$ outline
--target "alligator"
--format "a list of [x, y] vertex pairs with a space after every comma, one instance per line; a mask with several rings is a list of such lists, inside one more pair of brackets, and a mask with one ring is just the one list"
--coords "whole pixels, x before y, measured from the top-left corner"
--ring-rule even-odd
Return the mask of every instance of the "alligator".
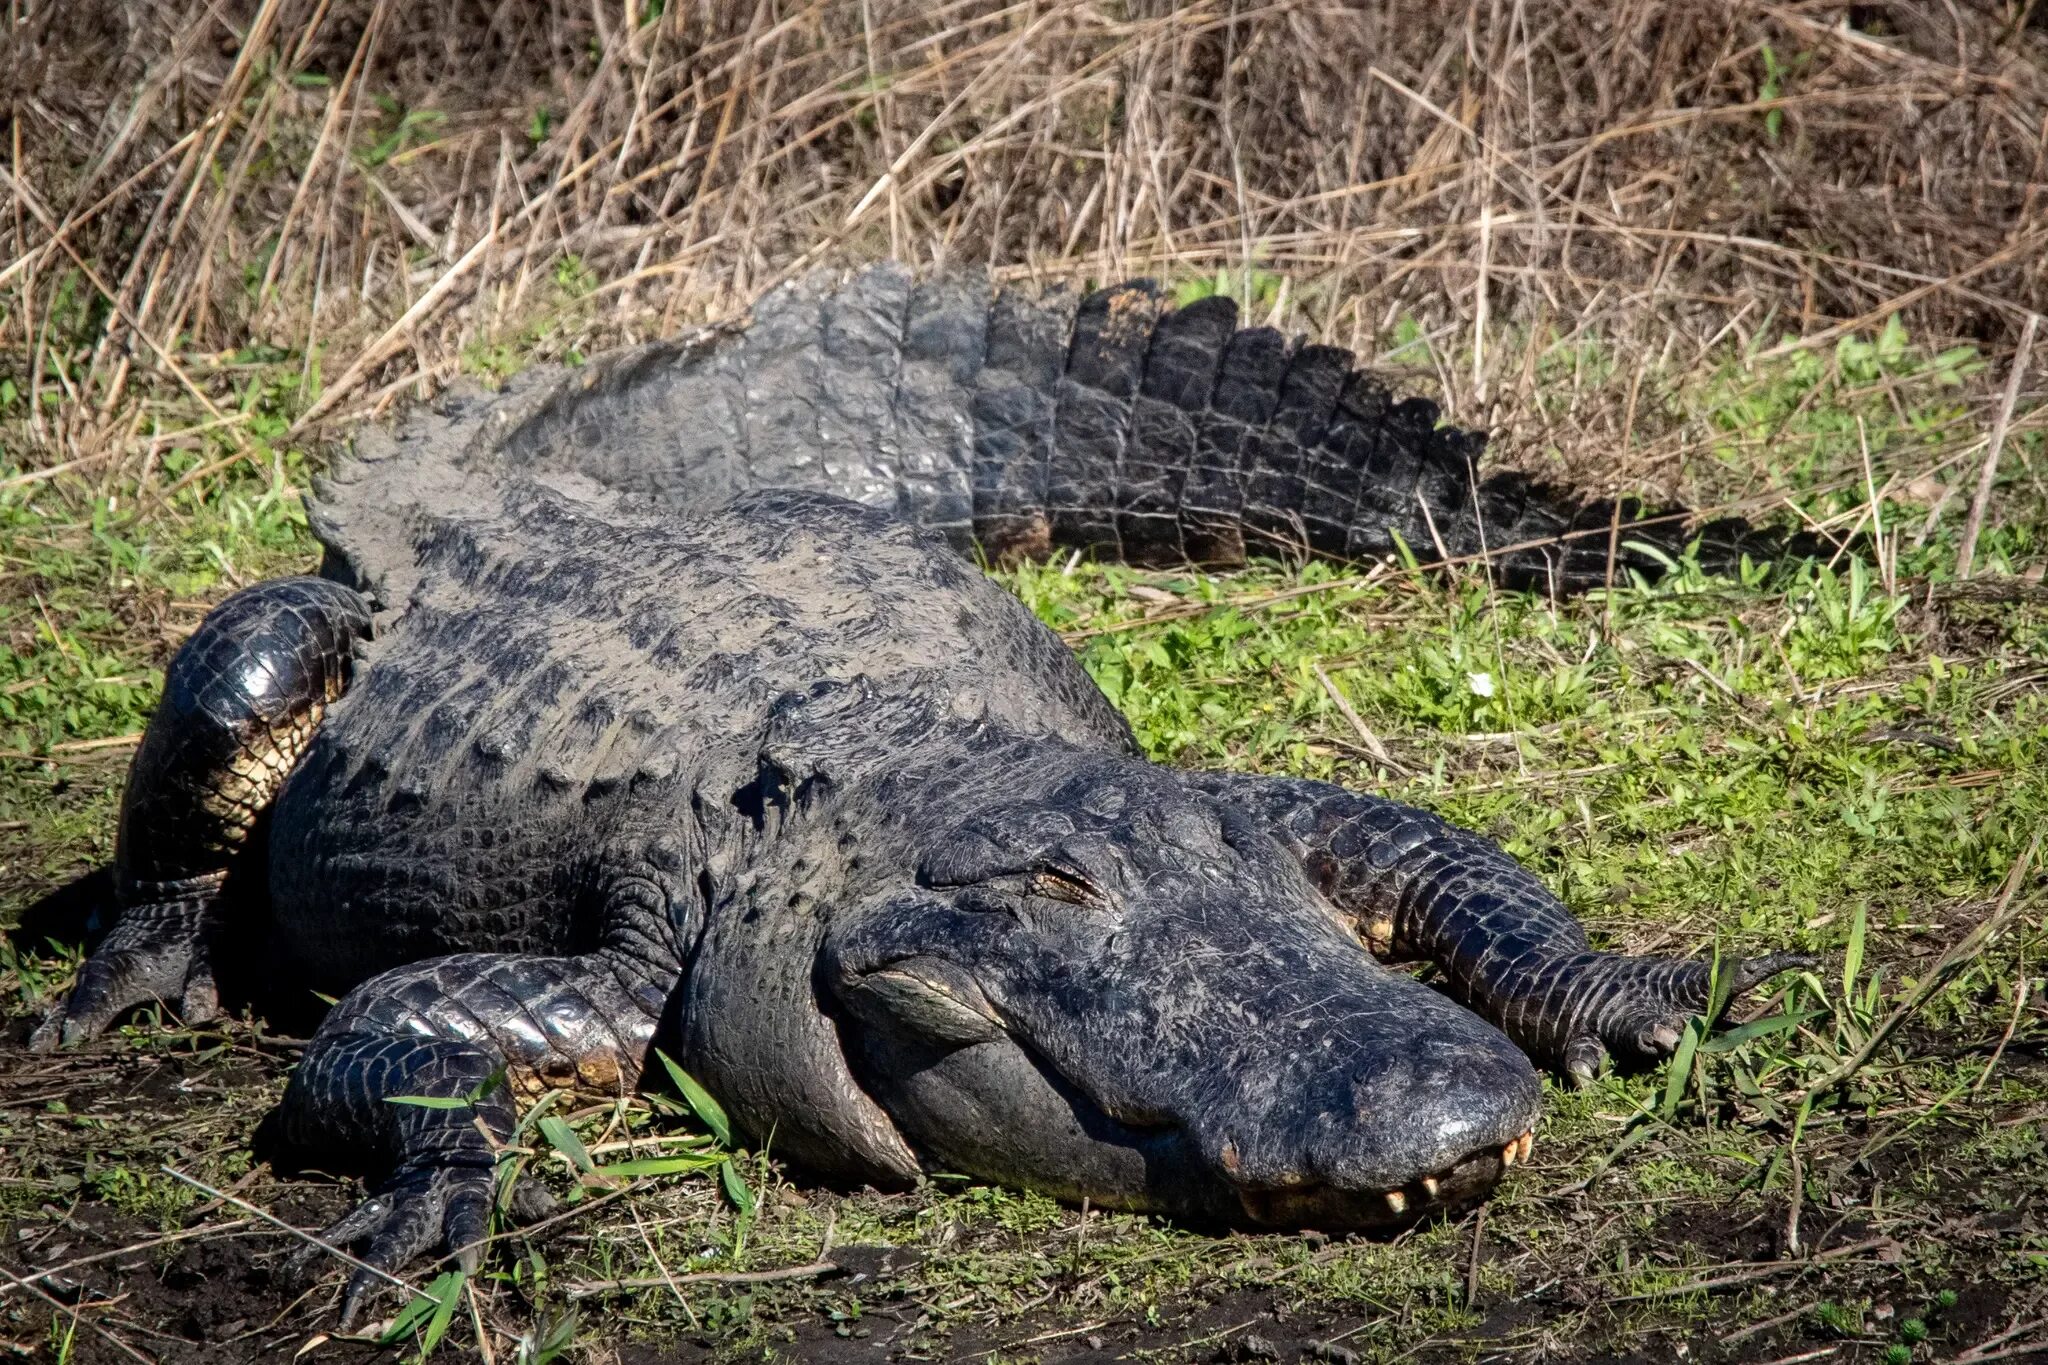
[[[1802, 959], [1682, 960], [1599, 952], [1559, 900], [1495, 843], [1407, 805], [1322, 782], [1156, 765], [1061, 640], [959, 550], [1003, 558], [1068, 551], [1153, 562], [1235, 563], [1267, 546], [1354, 558], [1396, 552], [1476, 560], [1505, 581], [1571, 592], [1693, 552], [1720, 563], [1787, 545], [1740, 522], [1646, 521], [1614, 503], [1577, 504], [1516, 474], [1475, 475], [1479, 441], [1353, 367], [1349, 354], [1244, 327], [1220, 297], [1164, 311], [1151, 285], [1044, 296], [884, 266], [773, 291], [750, 320], [463, 397], [356, 439], [311, 500], [322, 572], [257, 584], [224, 600], [180, 649], [132, 766], [120, 817], [113, 926], [31, 1041], [40, 1050], [90, 1037], [150, 1000], [202, 1021], [221, 1009], [215, 968], [228, 941], [255, 945], [278, 978], [340, 997], [307, 1045], [274, 1119], [292, 1149], [369, 1168], [374, 1188], [323, 1240], [359, 1252], [339, 1307], [348, 1323], [378, 1275], [437, 1251], [475, 1267], [518, 1097], [561, 1086], [618, 1094], [638, 1084], [658, 1044], [719, 1101], [742, 1133], [823, 1179], [901, 1188], [938, 1169], [1210, 1226], [1388, 1229], [1478, 1200], [1531, 1148], [1543, 1066], [1570, 1078], [1666, 1055], [1715, 989], [1744, 991]], [[546, 1191], [521, 1179], [507, 1197], [514, 1217], [543, 1211]], [[1433, 963], [1435, 985], [1383, 963]]]

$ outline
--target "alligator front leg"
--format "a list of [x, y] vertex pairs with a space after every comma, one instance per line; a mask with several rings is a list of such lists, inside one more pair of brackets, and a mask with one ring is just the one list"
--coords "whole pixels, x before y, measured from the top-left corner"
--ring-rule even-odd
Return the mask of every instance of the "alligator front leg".
[[[513, 1093], [558, 1087], [618, 1094], [635, 1086], [675, 975], [672, 963], [616, 944], [576, 958], [467, 953], [412, 964], [371, 979], [346, 996], [322, 1023], [290, 1081], [278, 1116], [284, 1141], [309, 1156], [331, 1155], [386, 1171], [369, 1199], [323, 1235], [331, 1245], [359, 1247], [364, 1263], [391, 1272], [438, 1247], [473, 1270], [491, 1221], [499, 1150], [517, 1124]], [[378, 1276], [359, 1268], [344, 1289], [339, 1318], [346, 1328]], [[523, 1181], [514, 1190], [512, 1213], [523, 1220], [544, 1212], [551, 1202], [539, 1186]]]
[[[1595, 1074], [1608, 1054], [1641, 1063], [1671, 1052], [1688, 1018], [1708, 1008], [1712, 968], [1708, 962], [1594, 952], [1573, 915], [1538, 880], [1493, 842], [1417, 809], [1316, 781], [1204, 773], [1192, 779], [1198, 786], [1250, 815], [1300, 854], [1312, 878], [1340, 910], [1353, 917], [1367, 946], [1387, 960], [1429, 960], [1441, 970], [1451, 993], [1495, 1023], [1538, 1062], [1584, 1082]], [[1725, 962], [1727, 984], [1737, 993], [1811, 960], [1791, 953]]]
[[369, 607], [356, 592], [324, 579], [301, 577], [265, 582], [231, 596], [211, 612], [167, 669], [164, 694], [132, 762], [116, 843], [116, 920], [65, 1001], [36, 1030], [30, 1046], [40, 1052], [97, 1035], [131, 1008], [155, 1000], [175, 1003], [188, 1023], [210, 1018], [218, 1009], [213, 960], [221, 925], [221, 894], [260, 820], [314, 736], [326, 706], [341, 696], [350, 679], [354, 646], [370, 632]]

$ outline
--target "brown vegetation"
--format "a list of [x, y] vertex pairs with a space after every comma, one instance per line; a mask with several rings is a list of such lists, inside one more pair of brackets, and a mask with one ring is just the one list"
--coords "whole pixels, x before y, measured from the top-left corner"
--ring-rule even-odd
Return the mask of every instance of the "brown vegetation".
[[1072, 278], [1259, 265], [1318, 285], [1297, 316], [1365, 350], [1400, 313], [1461, 322], [1481, 354], [1465, 395], [1517, 378], [1486, 363], [1485, 337], [1509, 321], [1630, 335], [1661, 352], [1721, 335], [1835, 335], [1898, 310], [1917, 334], [2000, 341], [2048, 303], [2048, 37], [2014, 0], [1842, 4], [1795, 0], [1518, 0], [1144, 4], [669, 3], [653, 0], [397, 3], [392, 0], [173, 0], [59, 4], [12, 0], [0, 97], [10, 122], [0, 232], [0, 347], [46, 349], [53, 296], [81, 275], [109, 319], [85, 363], [64, 376], [82, 399], [38, 439], [73, 459], [135, 429], [137, 375], [202, 396], [179, 358], [263, 341], [296, 352], [318, 341], [323, 385], [307, 418], [344, 416], [449, 374], [464, 343], [499, 332], [562, 263], [602, 291], [606, 333], [659, 331], [734, 309], [806, 264], [880, 255]]

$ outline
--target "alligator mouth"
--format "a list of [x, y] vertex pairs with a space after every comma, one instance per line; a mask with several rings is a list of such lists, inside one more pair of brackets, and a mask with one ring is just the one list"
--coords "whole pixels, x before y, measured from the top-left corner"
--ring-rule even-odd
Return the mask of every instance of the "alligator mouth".
[[[1273, 1185], [1252, 1185], [1239, 1179], [1236, 1150], [1227, 1142], [1218, 1164], [1207, 1173], [1213, 1195], [1195, 1198], [1221, 1223], [1272, 1229], [1318, 1228], [1329, 1231], [1391, 1232], [1478, 1203], [1516, 1165], [1529, 1158], [1534, 1132], [1526, 1130], [1504, 1142], [1480, 1146], [1442, 1167], [1387, 1189], [1364, 1189], [1308, 1179]], [[1182, 1161], [1196, 1161], [1194, 1133], [1170, 1116], [1134, 1113], [1095, 1094], [1081, 1079], [1067, 1074], [1007, 1020], [964, 968], [934, 954], [914, 954], [896, 958], [860, 975], [853, 993], [868, 1010], [880, 1009], [940, 1047], [960, 1047], [1003, 1040], [1016, 1049], [1032, 1068], [1067, 1093], [1069, 1103], [1088, 1105], [1097, 1118], [1096, 1138], [1157, 1151], [1178, 1150]], [[1151, 1207], [1153, 1201], [1136, 1191], [1118, 1192], [1096, 1191], [1097, 1202], [1110, 1206]]]
[[1488, 1146], [1474, 1151], [1441, 1170], [1385, 1191], [1362, 1191], [1318, 1183], [1260, 1188], [1241, 1186], [1235, 1190], [1246, 1219], [1257, 1227], [1381, 1230], [1404, 1228], [1434, 1216], [1453, 1212], [1481, 1201], [1512, 1167], [1527, 1160], [1533, 1147], [1532, 1129], [1498, 1147]]

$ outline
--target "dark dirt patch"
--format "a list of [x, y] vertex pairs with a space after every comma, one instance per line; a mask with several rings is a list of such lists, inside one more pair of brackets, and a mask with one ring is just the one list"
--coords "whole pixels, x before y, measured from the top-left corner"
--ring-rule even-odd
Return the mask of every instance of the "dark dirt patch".
[[[68, 1333], [71, 1361], [134, 1361], [92, 1324], [163, 1365], [301, 1358], [344, 1363], [388, 1359], [392, 1350], [365, 1339], [320, 1339], [329, 1323], [336, 1277], [316, 1274], [310, 1282], [289, 1265], [295, 1246], [285, 1235], [222, 1210], [205, 1215], [216, 1229], [193, 1236], [163, 1229], [84, 1197], [0, 1225], [0, 1268], [33, 1281], [58, 1304], [10, 1294], [0, 1312], [0, 1343], [37, 1358], [53, 1358]], [[602, 1307], [583, 1312], [585, 1358], [627, 1365], [725, 1360], [770, 1349], [781, 1358], [849, 1365], [926, 1360], [1337, 1362], [1380, 1360], [1400, 1310], [1303, 1304], [1274, 1289], [1189, 1294], [1146, 1313], [1072, 1313], [1056, 1301], [1003, 1323], [936, 1332], [915, 1273], [917, 1258], [852, 1248], [843, 1273], [776, 1299], [772, 1324], [759, 1333], [701, 1332], [656, 1343], [604, 1340]], [[1994, 1336], [2040, 1311], [2041, 1285], [2023, 1293], [1995, 1283], [1963, 1284], [1949, 1307], [1934, 1309], [1904, 1267], [1879, 1264], [1820, 1286], [1807, 1273], [1762, 1262], [1718, 1269], [1723, 1277], [1782, 1281], [1783, 1323], [1723, 1346], [1732, 1326], [1641, 1332], [1629, 1327], [1623, 1304], [1612, 1305], [1602, 1328], [1575, 1342], [1556, 1329], [1585, 1310], [1582, 1284], [1532, 1286], [1509, 1301], [1480, 1305], [1476, 1323], [1416, 1343], [1398, 1358], [1421, 1362], [1564, 1361], [1582, 1365], [1667, 1365], [1679, 1359], [1753, 1365], [1826, 1349], [1828, 1361], [1875, 1362], [1905, 1316], [1925, 1316], [1938, 1360]], [[319, 1226], [348, 1207], [344, 1187], [293, 1182], [261, 1190], [275, 1213], [298, 1226]], [[1867, 1331], [1846, 1338], [1814, 1311], [1821, 1301], [1858, 1304]], [[515, 1331], [526, 1327], [518, 1305], [497, 1294], [483, 1301], [486, 1321]], [[436, 1358], [465, 1363], [483, 1359], [460, 1324]], [[1667, 1231], [1696, 1248], [1717, 1234], [1712, 1225], [1684, 1228], [1674, 1220]], [[866, 1304], [858, 1318], [834, 1317], [854, 1291]], [[509, 1341], [500, 1336], [495, 1358], [507, 1360]], [[1745, 1229], [1719, 1230], [1740, 1246]], [[896, 1278], [891, 1259], [913, 1272]]]
[[1785, 1215], [1782, 1200], [1765, 1207], [1753, 1210], [1688, 1207], [1660, 1217], [1649, 1235], [1643, 1254], [1665, 1256], [1694, 1264], [1767, 1261], [1777, 1257], [1783, 1240], [1778, 1231]]
[[[1756, 1365], [1825, 1350], [1815, 1361], [1880, 1362], [1913, 1317], [1927, 1325], [1913, 1360], [1949, 1360], [1975, 1344], [1997, 1350], [2038, 1340], [2048, 1292], [2024, 1249], [2042, 1247], [2036, 1102], [1996, 1106], [1981, 1123], [1924, 1123], [1903, 1133], [1857, 1119], [1812, 1136], [1800, 1259], [1784, 1259], [1785, 1197], [1643, 1192], [1644, 1171], [1697, 1166], [1705, 1152], [1679, 1134], [1645, 1143], [1588, 1194], [1569, 1189], [1578, 1158], [1555, 1152], [1502, 1193], [1477, 1240], [1470, 1214], [1416, 1254], [1409, 1285], [1342, 1268], [1385, 1265], [1386, 1244], [1309, 1238], [1215, 1239], [1164, 1233], [1150, 1268], [1074, 1269], [1080, 1215], [1061, 1210], [1005, 1230], [944, 1192], [889, 1197], [797, 1187], [772, 1200], [750, 1268], [802, 1263], [819, 1225], [891, 1229], [904, 1247], [839, 1246], [837, 1273], [795, 1284], [692, 1288], [690, 1325], [660, 1288], [579, 1302], [578, 1358], [634, 1363], [776, 1357], [855, 1365], [901, 1361], [1128, 1361], [1708, 1362]], [[294, 1359], [352, 1362], [391, 1358], [374, 1340], [327, 1338], [340, 1270], [294, 1270], [295, 1238], [164, 1175], [170, 1165], [305, 1229], [331, 1223], [356, 1197], [348, 1182], [285, 1177], [250, 1159], [252, 1136], [281, 1088], [296, 1047], [240, 1023], [191, 1034], [142, 1030], [50, 1058], [27, 1055], [23, 1015], [0, 1042], [0, 1269], [35, 1285], [0, 1292], [0, 1349], [32, 1358], [166, 1362]], [[603, 1271], [608, 1258], [635, 1252], [635, 1215], [689, 1227], [690, 1247], [717, 1241], [715, 1214], [656, 1189], [532, 1240], [562, 1281]], [[529, 1246], [515, 1235], [476, 1289], [497, 1362], [568, 1307], [560, 1292], [529, 1293], [502, 1278]], [[479, 1361], [475, 1327], [463, 1313], [434, 1359]], [[1104, 1297], [1106, 1277], [1143, 1292]], [[774, 1242], [778, 1218], [809, 1222]], [[2025, 1055], [2008, 1063], [2022, 1079], [2036, 1068]], [[1141, 1222], [1115, 1236], [1153, 1236]]]
[[[272, 1229], [228, 1214], [227, 1227], [185, 1240], [167, 1241], [164, 1232], [133, 1218], [81, 1203], [51, 1220], [26, 1220], [0, 1229], [0, 1268], [50, 1295], [24, 1306], [21, 1292], [11, 1297], [5, 1330], [18, 1344], [70, 1340], [73, 1361], [134, 1361], [135, 1357], [96, 1330], [94, 1324], [159, 1362], [216, 1362], [235, 1359], [288, 1358], [310, 1337], [314, 1306], [332, 1298], [316, 1280], [310, 1288], [292, 1275], [286, 1238]], [[347, 1206], [341, 1190], [308, 1190], [276, 1209], [289, 1220], [315, 1225], [338, 1216]], [[319, 1358], [340, 1361], [385, 1359], [389, 1352], [370, 1343], [333, 1342], [321, 1348]]]

